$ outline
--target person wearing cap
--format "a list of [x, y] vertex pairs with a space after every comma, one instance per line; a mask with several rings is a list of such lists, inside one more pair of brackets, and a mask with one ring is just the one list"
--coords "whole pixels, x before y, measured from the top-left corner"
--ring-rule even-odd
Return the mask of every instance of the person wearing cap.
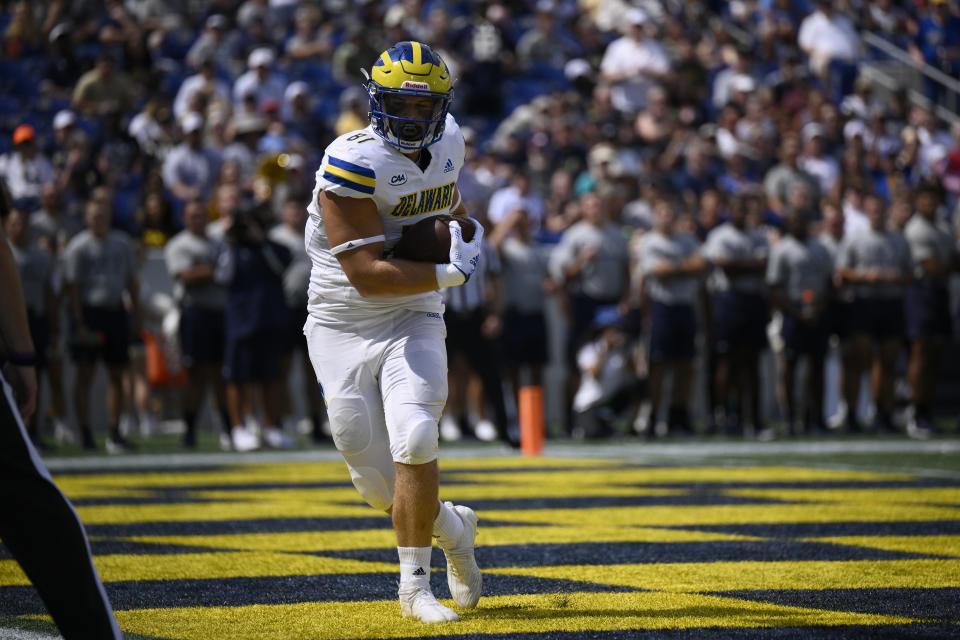
[[164, 160], [162, 171], [164, 185], [169, 189], [176, 198], [184, 202], [196, 198], [206, 198], [214, 186], [218, 173], [220, 162], [219, 154], [204, 144], [203, 139], [204, 119], [199, 114], [189, 113], [183, 120], [181, 126], [185, 139], [169, 152]]
[[914, 281], [908, 286], [905, 301], [907, 336], [910, 341], [910, 355], [908, 378], [913, 394], [913, 401], [907, 434], [916, 438], [926, 438], [937, 431], [933, 421], [933, 400], [944, 345], [952, 333], [948, 285], [949, 276], [960, 267], [956, 241], [946, 225], [940, 223], [937, 218], [937, 211], [944, 201], [940, 185], [922, 183], [914, 193], [914, 214], [906, 225], [905, 232], [914, 269]]
[[248, 71], [241, 75], [235, 82], [233, 88], [233, 98], [236, 109], [240, 109], [245, 97], [252, 92], [256, 97], [257, 112], [261, 111], [266, 101], [272, 99], [282, 103], [286, 86], [282, 80], [270, 71], [276, 59], [274, 53], [269, 47], [260, 47], [253, 50], [248, 57]]
[[539, 0], [536, 4], [533, 27], [521, 35], [516, 46], [517, 60], [522, 69], [535, 69], [539, 64], [559, 70], [563, 68], [564, 63], [578, 54], [580, 48], [563, 29], [559, 27], [554, 15], [557, 9], [554, 0]]
[[81, 76], [77, 83], [72, 96], [72, 108], [87, 117], [99, 117], [126, 113], [132, 105], [133, 97], [133, 84], [129, 77], [122, 72], [116, 70], [116, 61], [111, 53], [104, 52], [97, 57], [94, 68]]
[[797, 163], [798, 167], [817, 180], [820, 192], [824, 194], [830, 193], [838, 179], [840, 172], [836, 158], [824, 152], [824, 140], [825, 130], [823, 126], [816, 122], [809, 122], [801, 129], [802, 152], [798, 158]]
[[202, 59], [197, 73], [186, 78], [181, 85], [174, 100], [173, 107], [174, 116], [181, 121], [187, 112], [192, 95], [199, 91], [205, 91], [210, 97], [207, 103], [221, 103], [229, 106], [231, 102], [230, 87], [216, 76], [215, 60], [211, 55]]
[[879, 433], [894, 431], [891, 419], [894, 406], [894, 378], [896, 362], [906, 333], [903, 300], [906, 283], [912, 279], [912, 264], [909, 247], [902, 232], [887, 229], [887, 211], [883, 200], [877, 195], [870, 194], [864, 197], [863, 207], [871, 227], [844, 239], [836, 263], [836, 272], [841, 281], [848, 284], [853, 292], [849, 320], [851, 357], [844, 363], [845, 373], [848, 366], [854, 369], [850, 373], [852, 381], [846, 397], [848, 430], [860, 431], [856, 415], [862, 374], [871, 371], [872, 400], [876, 407], [874, 430]]
[[695, 306], [708, 265], [694, 235], [678, 232], [675, 205], [667, 200], [660, 200], [654, 205], [655, 227], [643, 239], [640, 269], [644, 279], [644, 290], [649, 317], [649, 372], [651, 417], [656, 420], [661, 406], [665, 375], [673, 373], [673, 394], [668, 406], [667, 425], [668, 432], [681, 435], [693, 433], [689, 412], [694, 380], [693, 370], [698, 324]]
[[646, 12], [638, 8], [628, 10], [623, 23], [624, 35], [610, 43], [604, 53], [600, 67], [601, 75], [608, 83], [613, 84], [611, 97], [613, 104], [619, 111], [633, 115], [644, 106], [645, 92], [650, 82], [664, 78], [670, 72], [670, 60], [664, 48], [655, 40], [648, 36], [649, 20]]
[[55, 181], [56, 177], [52, 163], [38, 150], [34, 126], [27, 124], [21, 124], [14, 129], [12, 136], [14, 148], [12, 152], [0, 156], [0, 178], [5, 180], [11, 196], [17, 206], [25, 207], [29, 210], [38, 204], [43, 185]]

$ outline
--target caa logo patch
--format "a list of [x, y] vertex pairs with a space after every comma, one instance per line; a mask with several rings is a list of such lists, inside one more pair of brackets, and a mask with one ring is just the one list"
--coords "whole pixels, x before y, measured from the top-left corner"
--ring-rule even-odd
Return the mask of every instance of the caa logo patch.
[[404, 185], [407, 181], [407, 176], [404, 174], [398, 174], [391, 177], [390, 182], [391, 185], [395, 186]]
[[443, 173], [447, 173], [455, 170], [455, 167], [451, 159], [448, 158], [444, 166]]

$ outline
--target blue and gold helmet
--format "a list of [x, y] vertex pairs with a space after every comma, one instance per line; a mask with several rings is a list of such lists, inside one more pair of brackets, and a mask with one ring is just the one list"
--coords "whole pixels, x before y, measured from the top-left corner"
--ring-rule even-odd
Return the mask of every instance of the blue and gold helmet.
[[381, 54], [372, 67], [366, 86], [370, 101], [371, 122], [376, 133], [402, 151], [413, 151], [425, 148], [439, 140], [443, 134], [445, 121], [453, 95], [452, 81], [446, 65], [440, 56], [427, 45], [413, 41], [404, 41], [395, 44]]

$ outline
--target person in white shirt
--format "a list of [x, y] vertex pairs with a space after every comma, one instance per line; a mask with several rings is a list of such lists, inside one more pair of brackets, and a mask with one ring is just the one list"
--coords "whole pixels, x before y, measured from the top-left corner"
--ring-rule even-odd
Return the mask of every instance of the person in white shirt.
[[181, 125], [185, 140], [171, 150], [163, 162], [162, 173], [164, 184], [176, 198], [185, 201], [208, 196], [215, 183], [220, 161], [215, 151], [204, 146], [202, 135], [204, 123], [202, 116], [195, 113], [189, 113]]
[[531, 231], [535, 234], [540, 228], [546, 214], [546, 206], [540, 193], [532, 188], [530, 178], [525, 172], [520, 171], [514, 174], [509, 185], [497, 190], [491, 195], [488, 207], [487, 216], [492, 225], [497, 225], [504, 221], [512, 212], [521, 209], [526, 210], [531, 227]]
[[854, 25], [848, 17], [836, 9], [830, 0], [816, 0], [816, 10], [802, 21], [798, 35], [798, 45], [809, 57], [811, 70], [829, 85], [835, 98], [838, 102], [851, 91], [856, 74], [855, 64], [862, 55], [862, 43]]
[[648, 36], [648, 15], [641, 9], [637, 8], [628, 12], [624, 26], [625, 35], [610, 43], [604, 53], [601, 63], [600, 70], [604, 79], [613, 85], [611, 92], [612, 103], [619, 111], [634, 114], [641, 110], [644, 106], [646, 90], [651, 81], [663, 78], [670, 70], [670, 62], [665, 50], [658, 42]]
[[177, 119], [182, 119], [188, 110], [192, 95], [200, 91], [205, 91], [210, 95], [209, 104], [219, 103], [230, 106], [230, 89], [226, 83], [217, 78], [215, 64], [213, 57], [209, 56], [202, 59], [197, 73], [186, 78], [181, 85], [174, 100], [173, 109], [174, 114]]
[[52, 165], [46, 157], [38, 151], [35, 138], [36, 134], [34, 127], [28, 124], [22, 124], [14, 129], [12, 137], [14, 152], [0, 156], [0, 177], [6, 181], [7, 187], [15, 205], [31, 210], [37, 206], [44, 185], [55, 180], [56, 176]]
[[239, 77], [233, 85], [233, 97], [235, 109], [242, 110], [244, 99], [250, 92], [256, 95], [257, 110], [261, 110], [268, 100], [275, 100], [279, 105], [283, 102], [286, 85], [280, 78], [271, 72], [271, 68], [275, 61], [275, 56], [272, 50], [264, 46], [253, 50], [248, 57], [248, 71]]

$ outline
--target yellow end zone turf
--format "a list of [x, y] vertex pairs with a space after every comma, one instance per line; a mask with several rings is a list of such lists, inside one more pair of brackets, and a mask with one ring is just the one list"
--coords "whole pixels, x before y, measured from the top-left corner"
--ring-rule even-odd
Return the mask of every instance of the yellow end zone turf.
[[[488, 595], [458, 623], [432, 626], [401, 620], [396, 600], [395, 538], [388, 517], [361, 504], [342, 462], [251, 463], [205, 470], [64, 475], [56, 478], [89, 528], [98, 566], [124, 631], [172, 640], [378, 638], [482, 634], [493, 639], [513, 633], [543, 634], [588, 632], [601, 640], [605, 633], [663, 629], [758, 629], [796, 626], [796, 637], [814, 637], [811, 627], [923, 623], [929, 616], [862, 606], [872, 590], [923, 590], [943, 599], [937, 623], [955, 625], [959, 618], [955, 596], [960, 586], [960, 479], [922, 487], [911, 474], [779, 466], [649, 466], [613, 460], [512, 458], [443, 459], [441, 497], [476, 506], [480, 521], [479, 553]], [[27, 579], [13, 560], [0, 559], [0, 614], [36, 617], [42, 608], [3, 609], [25, 598]], [[763, 596], [746, 598], [750, 589], [760, 593], [830, 590], [851, 594], [817, 606], [778, 604]], [[433, 569], [442, 584], [443, 562]]]

